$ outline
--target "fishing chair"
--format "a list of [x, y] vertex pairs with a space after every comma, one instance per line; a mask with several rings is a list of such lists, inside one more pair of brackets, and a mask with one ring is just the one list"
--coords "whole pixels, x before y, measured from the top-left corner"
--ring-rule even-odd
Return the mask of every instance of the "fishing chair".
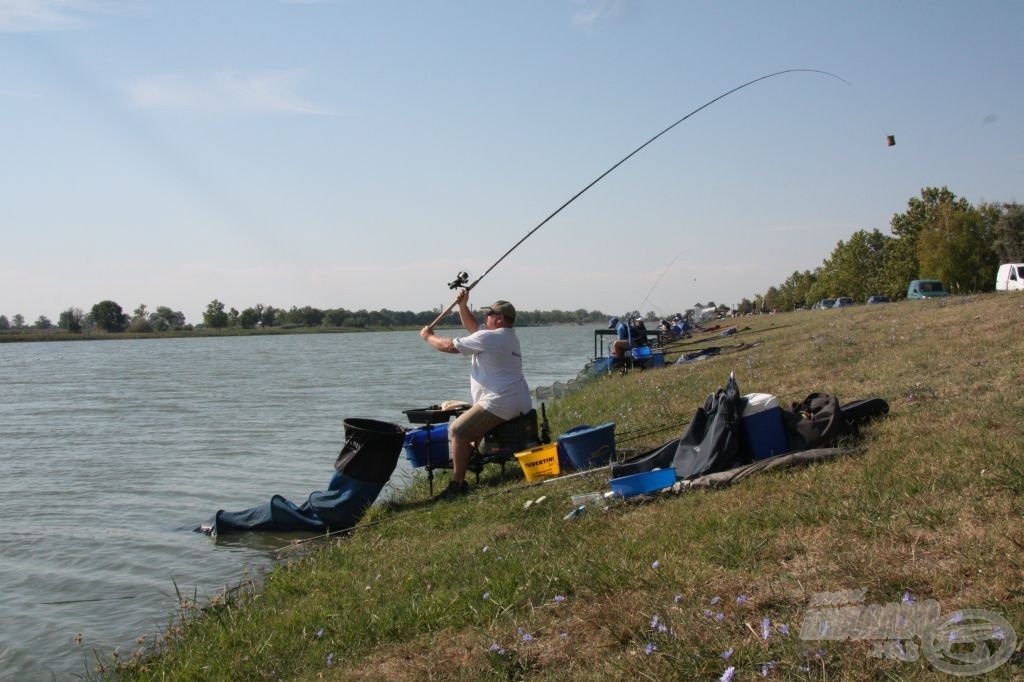
[[653, 352], [650, 346], [646, 345], [633, 348], [628, 352], [626, 362], [630, 368], [642, 370], [646, 368], [653, 360]]
[[643, 370], [653, 362], [653, 351], [651, 346], [644, 346], [637, 346], [625, 351], [624, 355], [618, 357], [610, 356], [609, 370], [616, 370], [624, 374], [631, 369]]
[[[541, 431], [538, 426], [538, 417], [536, 409], [531, 410], [499, 425], [486, 434], [473, 450], [468, 469], [474, 473], [477, 484], [485, 463], [500, 463], [504, 475], [505, 464], [514, 459], [515, 453], [539, 446], [542, 441]], [[549, 432], [545, 413], [544, 418], [544, 433]]]

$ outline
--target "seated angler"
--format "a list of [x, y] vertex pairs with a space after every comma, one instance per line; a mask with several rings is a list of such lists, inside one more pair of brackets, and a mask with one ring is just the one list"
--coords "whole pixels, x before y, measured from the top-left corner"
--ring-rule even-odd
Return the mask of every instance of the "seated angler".
[[436, 335], [431, 325], [424, 327], [419, 334], [427, 343], [441, 352], [469, 355], [472, 361], [470, 383], [473, 405], [449, 426], [449, 437], [453, 466], [452, 477], [448, 487], [439, 495], [443, 499], [450, 499], [468, 492], [468, 484], [465, 480], [474, 446], [489, 432], [499, 425], [531, 410], [532, 404], [528, 386], [523, 373], [520, 343], [513, 328], [517, 313], [511, 303], [501, 300], [480, 310], [486, 315], [483, 329], [469, 307], [469, 291], [464, 289], [459, 292], [457, 300], [461, 322], [470, 335], [461, 337], [444, 337]]

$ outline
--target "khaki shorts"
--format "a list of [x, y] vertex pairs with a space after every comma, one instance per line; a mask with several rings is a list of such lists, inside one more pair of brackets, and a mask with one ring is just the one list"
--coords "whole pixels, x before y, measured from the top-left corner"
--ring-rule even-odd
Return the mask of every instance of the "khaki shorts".
[[475, 405], [455, 419], [449, 427], [449, 434], [473, 442], [479, 442], [484, 435], [507, 420], [501, 418], [487, 411], [478, 405]]

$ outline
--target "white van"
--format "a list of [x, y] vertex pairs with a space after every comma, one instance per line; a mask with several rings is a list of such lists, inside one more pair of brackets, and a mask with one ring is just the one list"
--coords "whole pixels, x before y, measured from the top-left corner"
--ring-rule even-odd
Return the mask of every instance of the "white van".
[[995, 287], [996, 291], [1003, 291], [1024, 290], [1024, 263], [1009, 263], [1000, 265], [997, 272]]

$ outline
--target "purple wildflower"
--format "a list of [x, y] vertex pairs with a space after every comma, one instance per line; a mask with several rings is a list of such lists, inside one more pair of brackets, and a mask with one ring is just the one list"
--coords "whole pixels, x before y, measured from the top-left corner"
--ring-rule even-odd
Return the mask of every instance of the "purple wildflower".
[[734, 649], [730, 647], [730, 648], [725, 651], [720, 656], [724, 659], [722, 660], [727, 660], [733, 655], [734, 651]]
[[332, 665], [333, 664], [335, 653], [331, 652], [327, 655], [326, 660], [326, 666], [328, 667]]
[[761, 627], [761, 634], [763, 639], [766, 640], [770, 637], [770, 629], [771, 623], [770, 619], [766, 617], [762, 620]]
[[784, 636], [790, 636], [790, 630], [787, 624], [782, 624], [778, 626], [779, 632]]
[[992, 633], [991, 637], [997, 640], [1002, 641], [1006, 639], [1006, 635], [1005, 631], [1001, 628], [996, 628]]
[[957, 641], [958, 639], [958, 634], [956, 630], [953, 630], [949, 632], [948, 638], [951, 643]]
[[704, 613], [705, 617], [710, 618], [714, 616], [713, 612], [711, 610], [705, 609], [703, 613]]
[[489, 651], [496, 652], [500, 651], [502, 649], [501, 648], [496, 642], [489, 647]]
[[711, 605], [716, 605], [720, 603], [721, 602], [721, 598], [720, 597], [716, 595], [711, 600]]
[[963, 616], [962, 612], [958, 611], [950, 615], [950, 619], [953, 624], [959, 624], [963, 622]]
[[723, 673], [720, 679], [720, 682], [732, 682], [735, 672], [735, 667], [729, 666]]
[[645, 645], [644, 651], [645, 655], [650, 655], [658, 649], [655, 644], [650, 642]]
[[677, 594], [674, 598], [674, 602], [677, 604], [681, 603], [683, 601], [683, 597], [681, 594]]
[[722, 612], [718, 612], [715, 616], [715, 620], [718, 622], [722, 622], [725, 618], [725, 614]]
[[555, 595], [553, 599], [554, 603], [560, 603], [565, 601], [566, 597], [562, 595]]
[[763, 677], [768, 677], [777, 667], [776, 661], [771, 661], [765, 664], [762, 664], [761, 669], [761, 673]]
[[568, 633], [563, 631], [563, 632], [560, 633], [560, 637], [563, 639], [567, 639], [568, 637]]
[[660, 621], [660, 617], [656, 614], [652, 617], [650, 624], [651, 629], [656, 629]]
[[913, 594], [908, 591], [902, 595], [901, 601], [904, 603], [917, 603], [917, 598]]
[[661, 564], [659, 560], [656, 560], [652, 563], [651, 568], [656, 570], [660, 568]]
[[532, 635], [528, 632], [527, 632], [522, 635], [522, 641], [524, 642], [528, 642], [533, 641], [533, 639]]
[[748, 599], [747, 595], [741, 594], [736, 599], [736, 603], [739, 604], [745, 604]]
[[488, 591], [482, 595], [483, 600], [489, 600], [491, 595], [492, 594]]

